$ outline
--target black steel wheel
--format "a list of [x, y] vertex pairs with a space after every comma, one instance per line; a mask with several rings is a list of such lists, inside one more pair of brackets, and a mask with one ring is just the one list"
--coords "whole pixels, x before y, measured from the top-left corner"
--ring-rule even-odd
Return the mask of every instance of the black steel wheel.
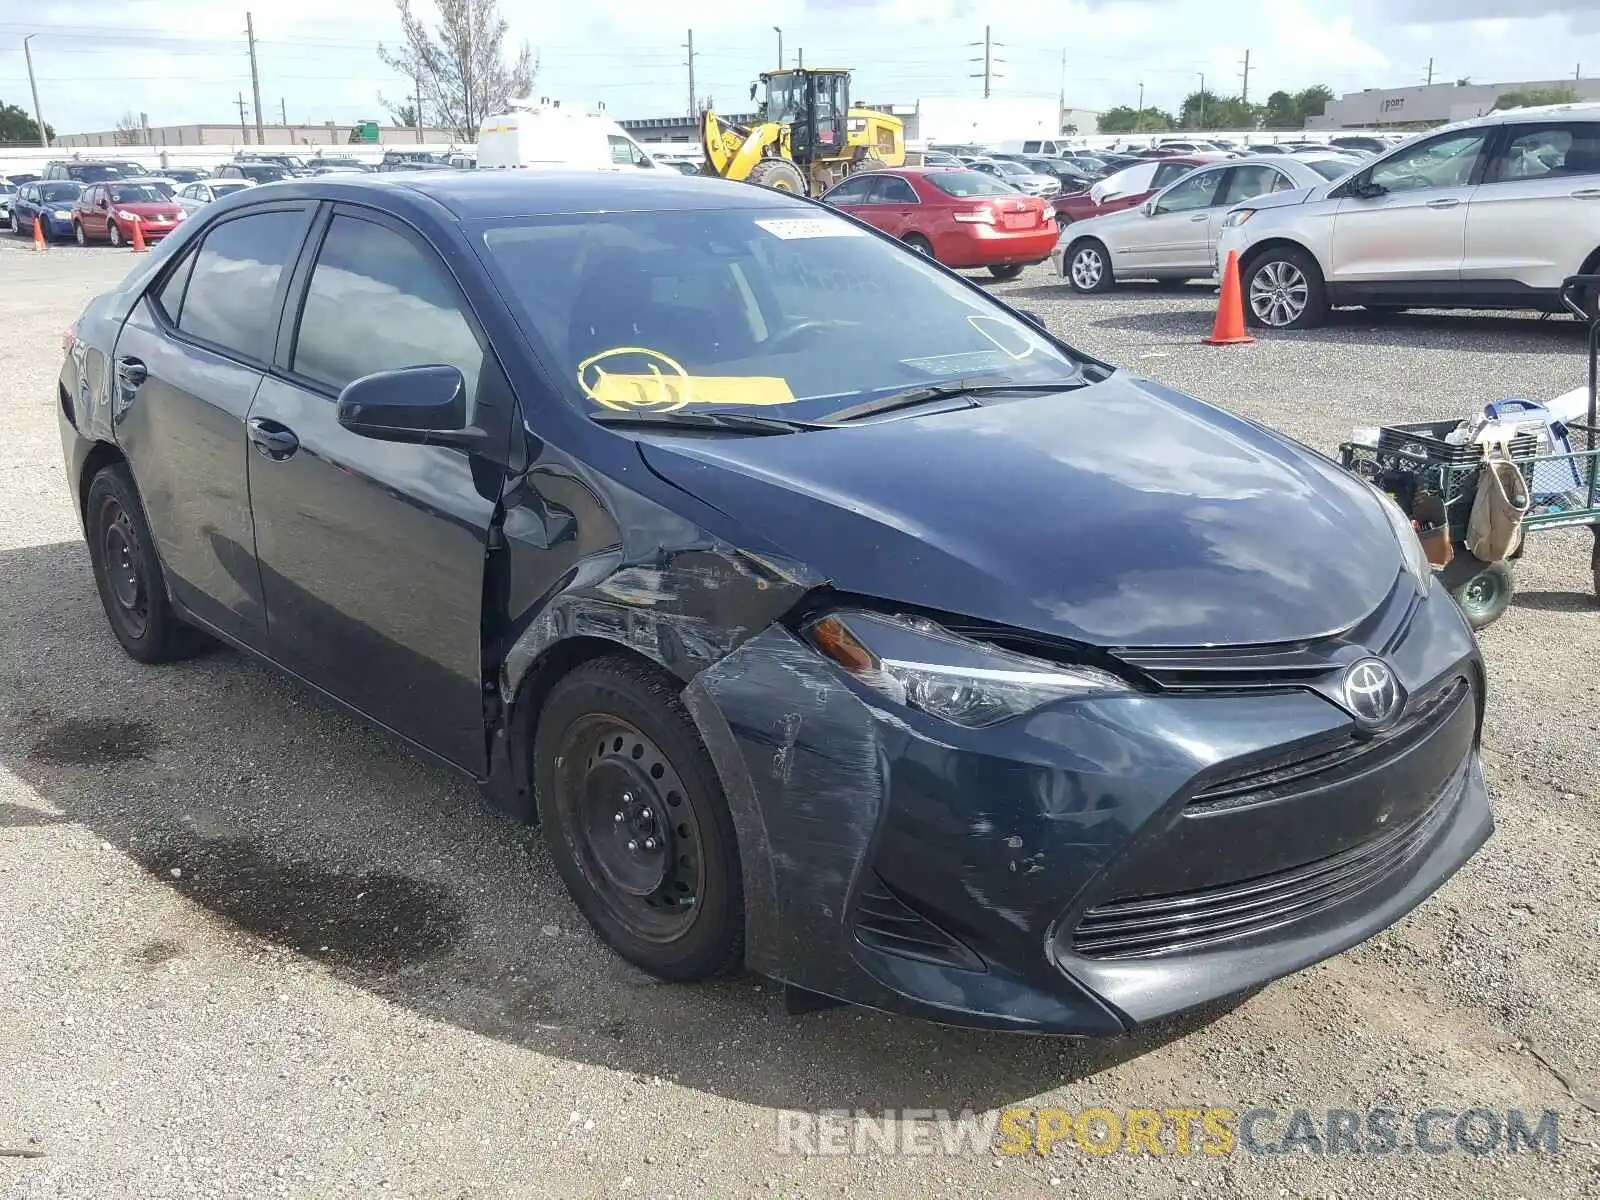
[[86, 538], [95, 579], [112, 632], [128, 654], [136, 660], [151, 665], [191, 657], [212, 645], [210, 637], [182, 621], [168, 599], [164, 575], [135, 488], [125, 466], [119, 464], [103, 468], [90, 483], [86, 505]]
[[717, 775], [674, 686], [643, 663], [607, 658], [584, 664], [555, 684], [538, 717], [533, 766], [538, 807], [550, 850], [570, 894], [601, 938], [623, 957], [660, 978], [677, 981], [702, 979], [736, 970], [743, 961], [743, 893], [732, 820]]
[[1481, 630], [1502, 616], [1510, 605], [1515, 591], [1513, 569], [1505, 562], [1482, 562], [1462, 545], [1457, 545], [1451, 562], [1439, 571], [1441, 582], [1449, 592], [1473, 629]]

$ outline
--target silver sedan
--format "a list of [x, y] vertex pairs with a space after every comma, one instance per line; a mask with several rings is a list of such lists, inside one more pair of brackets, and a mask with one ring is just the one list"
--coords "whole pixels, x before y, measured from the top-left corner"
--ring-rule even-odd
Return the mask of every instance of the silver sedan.
[[1052, 256], [1053, 265], [1075, 291], [1104, 292], [1119, 282], [1133, 279], [1178, 281], [1214, 275], [1214, 250], [1226, 214], [1233, 206], [1262, 194], [1314, 187], [1348, 173], [1358, 165], [1345, 157], [1328, 154], [1294, 154], [1261, 159], [1226, 160], [1196, 168], [1139, 206], [1075, 222], [1066, 228]]
[[225, 195], [255, 185], [249, 180], [229, 180], [207, 179], [183, 185], [177, 192], [175, 198], [186, 213], [192, 214], [205, 205]]

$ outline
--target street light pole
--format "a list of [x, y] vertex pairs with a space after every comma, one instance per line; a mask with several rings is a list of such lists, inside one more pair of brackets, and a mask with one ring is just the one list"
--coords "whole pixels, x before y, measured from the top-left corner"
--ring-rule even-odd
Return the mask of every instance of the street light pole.
[[1141, 80], [1139, 84], [1139, 96], [1138, 107], [1136, 113], [1135, 132], [1142, 131], [1144, 108], [1144, 85]]
[[29, 44], [36, 34], [30, 34], [23, 38], [24, 49], [35, 116], [41, 147], [49, 148], [49, 139], [41, 112], [31, 56], [31, 50]]
[[1205, 77], [1203, 72], [1199, 74], [1200, 83], [1199, 100], [1198, 127], [1203, 130], [1204, 126], [1205, 84]]
[[783, 32], [779, 26], [773, 25], [773, 29], [777, 36], [778, 67], [781, 71], [784, 65]]

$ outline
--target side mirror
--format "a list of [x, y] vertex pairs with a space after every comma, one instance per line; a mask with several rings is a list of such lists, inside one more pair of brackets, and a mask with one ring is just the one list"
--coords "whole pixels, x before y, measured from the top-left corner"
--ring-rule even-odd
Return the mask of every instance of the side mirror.
[[1141, 211], [1147, 218], [1156, 215], [1156, 209], [1157, 201], [1155, 197], [1151, 197], [1144, 202], [1141, 206]]
[[470, 448], [482, 441], [482, 431], [466, 427], [466, 385], [462, 373], [454, 366], [430, 365], [380, 372], [354, 380], [341, 391], [337, 405], [337, 421], [344, 428], [360, 436], [390, 442], [460, 446]]

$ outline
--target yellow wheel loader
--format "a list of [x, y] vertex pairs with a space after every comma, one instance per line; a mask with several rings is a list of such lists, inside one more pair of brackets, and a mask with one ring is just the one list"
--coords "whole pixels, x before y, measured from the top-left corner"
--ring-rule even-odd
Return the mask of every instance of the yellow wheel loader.
[[876, 110], [850, 107], [850, 74], [849, 70], [801, 68], [764, 73], [750, 92], [753, 101], [758, 87], [765, 86], [764, 120], [750, 128], [724, 121], [708, 109], [702, 118], [703, 173], [798, 193], [819, 193], [857, 170], [903, 165], [905, 159], [904, 124], [896, 117]]

